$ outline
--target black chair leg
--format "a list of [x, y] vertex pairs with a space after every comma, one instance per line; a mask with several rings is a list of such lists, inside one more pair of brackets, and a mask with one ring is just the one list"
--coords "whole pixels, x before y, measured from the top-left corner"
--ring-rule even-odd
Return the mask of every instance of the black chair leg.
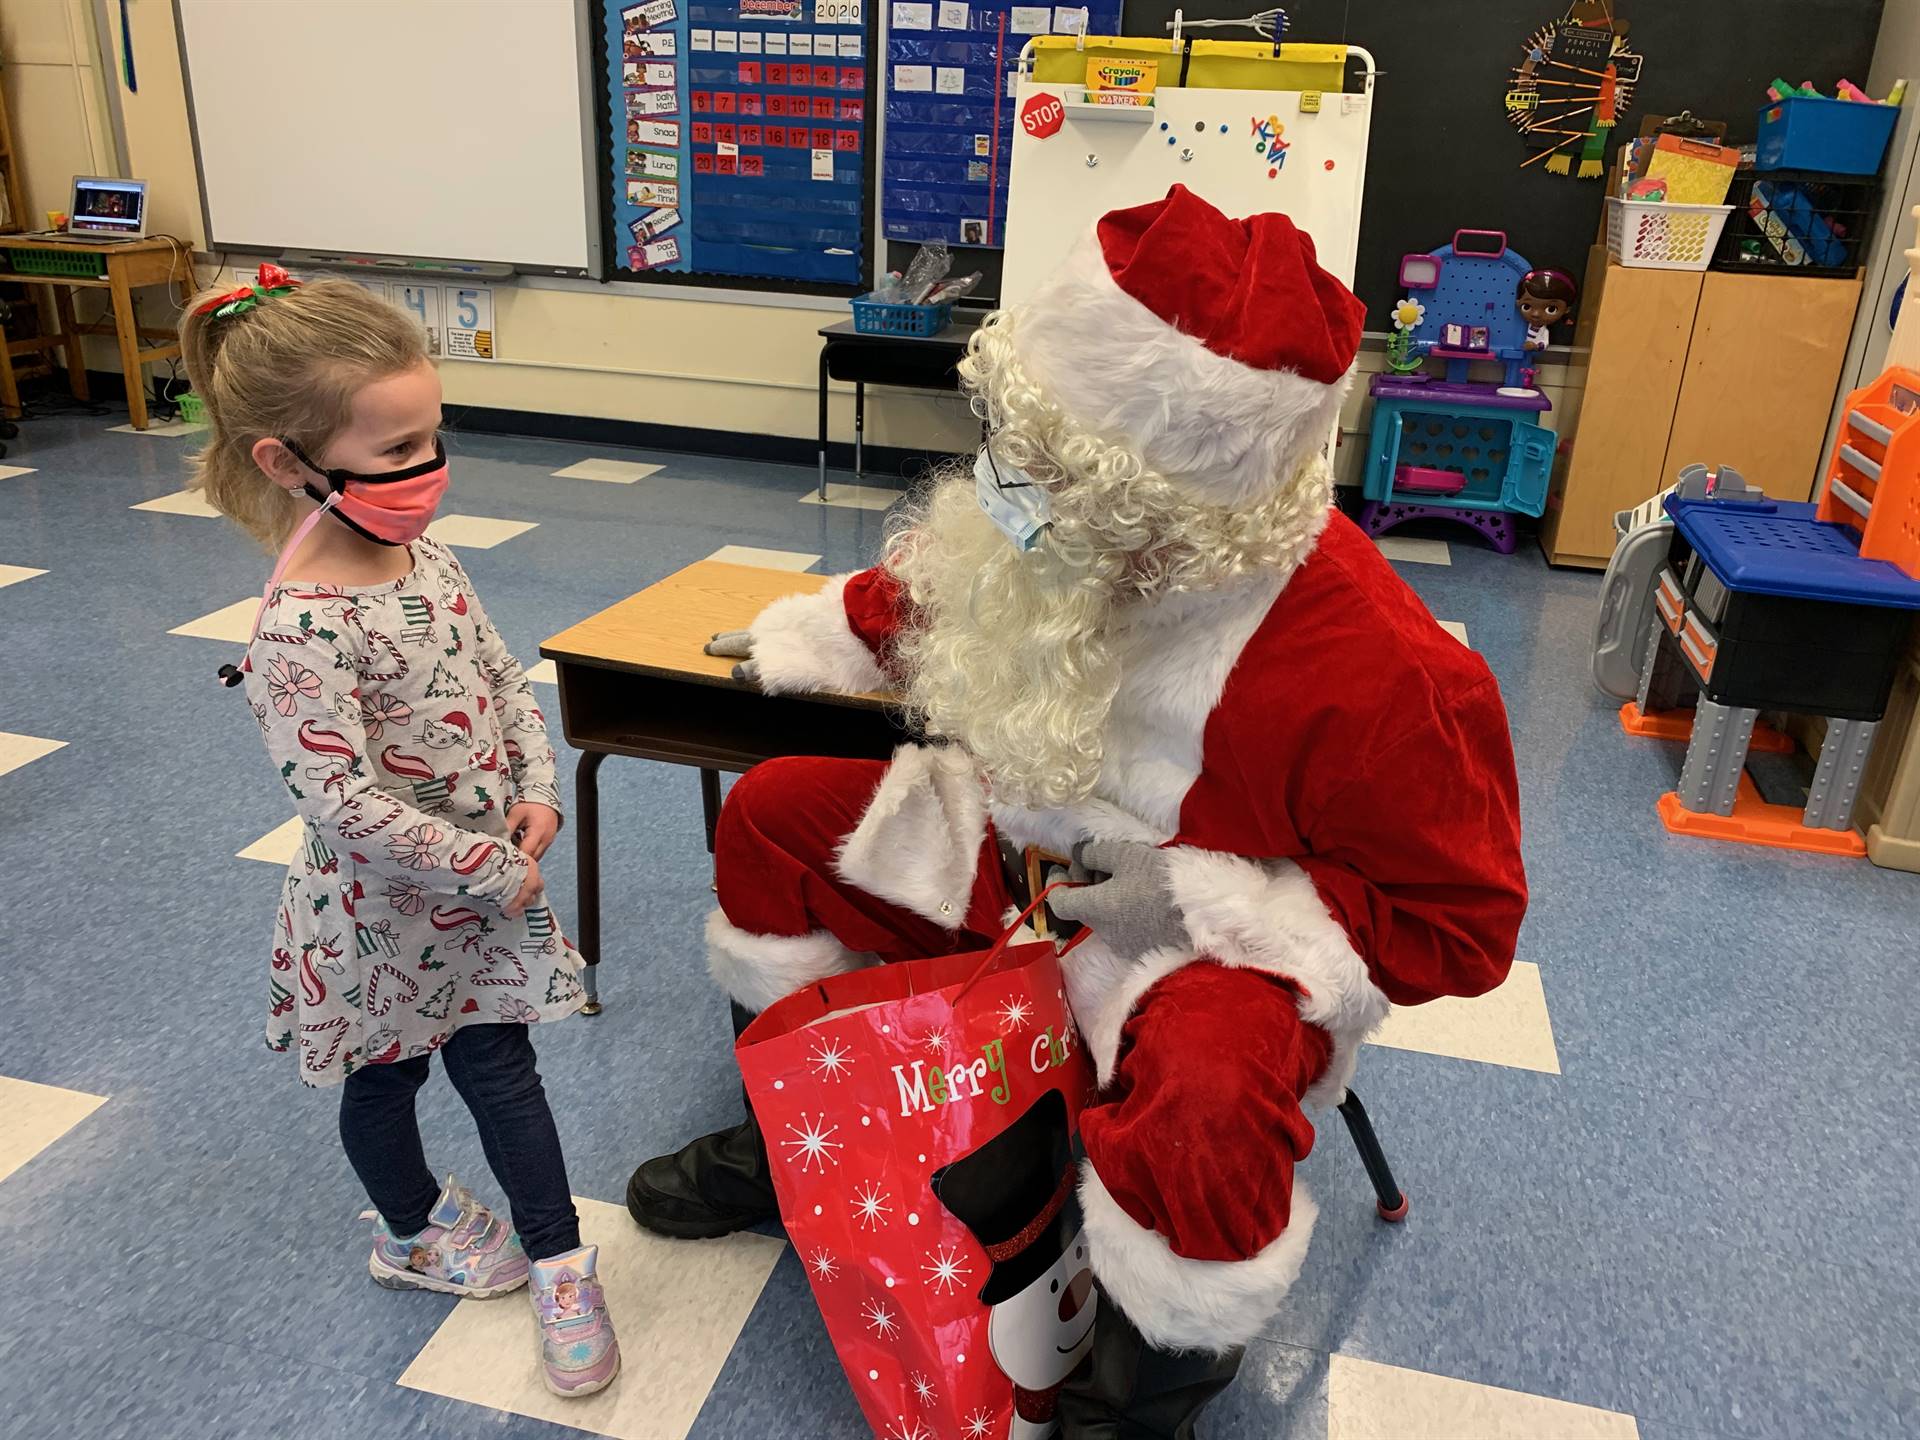
[[1349, 1090], [1339, 1108], [1377, 1194], [1377, 1211], [1382, 1220], [1393, 1223], [1403, 1220], [1408, 1212], [1408, 1198], [1396, 1181], [1365, 1109], [1357, 1095]]

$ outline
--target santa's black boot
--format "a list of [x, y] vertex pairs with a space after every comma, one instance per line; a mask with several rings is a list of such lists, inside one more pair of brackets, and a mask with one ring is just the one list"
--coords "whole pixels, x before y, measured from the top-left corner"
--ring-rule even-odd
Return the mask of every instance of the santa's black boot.
[[1202, 1409], [1233, 1381], [1245, 1351], [1240, 1347], [1221, 1355], [1203, 1351], [1168, 1351], [1151, 1346], [1101, 1287], [1091, 1351], [1058, 1392], [1056, 1410], [1063, 1440], [1194, 1440], [1196, 1420]]
[[[727, 1235], [778, 1215], [770, 1165], [762, 1135], [749, 1103], [747, 1117], [742, 1123], [691, 1142], [677, 1152], [645, 1161], [630, 1177], [626, 1205], [639, 1226], [670, 1238], [703, 1239]], [[735, 1037], [755, 1018], [736, 1004], [732, 1007]]]

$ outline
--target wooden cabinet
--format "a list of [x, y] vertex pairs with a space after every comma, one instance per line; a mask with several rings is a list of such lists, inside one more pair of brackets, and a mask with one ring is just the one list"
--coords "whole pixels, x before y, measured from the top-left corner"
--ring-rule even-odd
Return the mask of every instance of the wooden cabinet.
[[1541, 526], [1541, 543], [1550, 563], [1604, 568], [1614, 545], [1613, 517], [1617, 511], [1635, 506], [1669, 482], [1662, 478], [1674, 411], [1681, 388], [1703, 273], [1630, 268], [1609, 264], [1604, 246], [1590, 251], [1574, 345], [1591, 351], [1574, 442], [1557, 467]]
[[1556, 477], [1540, 532], [1549, 562], [1603, 569], [1614, 547], [1613, 516], [1667, 487], [1686, 464], [1730, 465], [1772, 497], [1807, 500], [1820, 465], [1821, 448], [1860, 293], [1859, 278], [1821, 279], [1783, 275], [1644, 270], [1609, 264], [1598, 246], [1590, 256], [1577, 343], [1591, 347], [1575, 442]]

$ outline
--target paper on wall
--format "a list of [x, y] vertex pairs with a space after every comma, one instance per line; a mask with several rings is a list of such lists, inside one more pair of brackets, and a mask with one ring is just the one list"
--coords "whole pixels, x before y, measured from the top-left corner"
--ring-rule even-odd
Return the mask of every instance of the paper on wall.
[[763, 37], [760, 31], [739, 32], [739, 53], [748, 53], [757, 54], [762, 53], [762, 45]]
[[714, 47], [714, 32], [710, 29], [692, 29], [690, 33], [690, 48], [694, 51], [711, 52]]
[[[810, 32], [793, 34], [789, 41], [790, 53], [794, 55], [813, 55], [815, 36]], [[823, 44], [830, 45], [832, 37], [828, 36], [819, 37]]]
[[737, 53], [739, 49], [739, 40], [738, 33], [733, 31], [717, 30], [713, 32], [713, 47], [716, 52], [725, 53]]
[[676, 34], [672, 31], [648, 31], [630, 33], [624, 38], [625, 53], [628, 58], [636, 56], [671, 57], [676, 54]]
[[725, 142], [718, 142], [716, 146], [717, 154], [724, 157], [731, 156], [738, 156], [739, 148], [737, 144]]
[[1055, 33], [1066, 34], [1078, 34], [1084, 31], [1088, 22], [1088, 10], [1084, 7], [1064, 7], [1056, 6], [1053, 11], [1052, 29]]
[[965, 70], [961, 67], [939, 67], [937, 71], [936, 89], [939, 94], [956, 95], [964, 94], [965, 89]]
[[679, 203], [678, 183], [647, 179], [629, 179], [627, 183], [627, 195], [629, 202], [637, 206], [652, 207], [677, 208]]
[[859, 34], [843, 34], [838, 37], [838, 55], [842, 58], [859, 58], [862, 54], [862, 47], [863, 37]]
[[629, 123], [628, 142], [635, 144], [677, 148], [679, 144], [680, 126], [677, 120], [635, 120]]
[[1043, 34], [1048, 32], [1052, 14], [1047, 7], [1030, 7], [1016, 6], [1011, 9], [1010, 29], [1016, 33], [1029, 34]]
[[922, 0], [895, 0], [892, 9], [892, 28], [897, 31], [922, 31], [931, 29], [933, 24], [933, 5]]
[[495, 357], [493, 314], [493, 293], [490, 288], [447, 286], [444, 291], [445, 316], [444, 353], [451, 358], [491, 360]]
[[906, 93], [932, 92], [934, 79], [933, 67], [918, 65], [897, 65], [894, 69], [894, 87], [897, 92]]
[[967, 29], [970, 22], [970, 6], [963, 0], [943, 0], [939, 6], [938, 23], [941, 28]]
[[672, 22], [677, 18], [676, 0], [649, 0], [638, 8], [648, 27], [657, 28]]
[[831, 181], [834, 177], [834, 152], [830, 149], [814, 148], [812, 152], [811, 173], [812, 179], [817, 181], [824, 180]]
[[675, 113], [678, 103], [677, 91], [671, 88], [647, 91], [626, 91], [625, 107], [628, 115], [665, 115]]
[[764, 37], [764, 43], [765, 53], [770, 54], [784, 55], [788, 53], [788, 36], [783, 33], [767, 33]]
[[813, 22], [817, 25], [860, 25], [864, 23], [863, 0], [815, 0]]
[[677, 238], [670, 237], [646, 244], [641, 250], [644, 267], [650, 268], [676, 262], [681, 258]]

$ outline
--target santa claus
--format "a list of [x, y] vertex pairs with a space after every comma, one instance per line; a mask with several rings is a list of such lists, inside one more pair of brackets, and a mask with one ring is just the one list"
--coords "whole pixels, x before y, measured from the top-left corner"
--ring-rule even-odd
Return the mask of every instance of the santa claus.
[[[771, 605], [747, 631], [714, 644], [767, 692], [896, 690], [926, 743], [903, 746], [890, 764], [798, 758], [761, 765], [735, 785], [717, 829], [718, 909], [706, 927], [712, 972], [745, 1017], [811, 980], [869, 964], [979, 948], [1000, 932], [1029, 846], [1077, 860], [1092, 884], [1056, 895], [1055, 912], [1093, 932], [1064, 962], [1071, 1001], [1102, 1087], [1081, 1118], [1080, 1201], [1099, 1314], [1091, 1353], [1060, 1391], [1056, 1410], [1069, 1437], [1189, 1435], [1198, 1409], [1232, 1380], [1245, 1344], [1273, 1319], [1300, 1270], [1317, 1210], [1293, 1172], [1315, 1135], [1305, 1108], [1339, 1101], [1362, 1043], [1390, 1006], [1489, 991], [1507, 975], [1526, 898], [1508, 725], [1496, 683], [1483, 660], [1446, 634], [1355, 527], [1333, 510], [1325, 447], [1360, 337], [1363, 309], [1285, 215], [1233, 220], [1178, 186], [1162, 201], [1107, 215], [1034, 298], [983, 324], [961, 371], [990, 437], [974, 463], [938, 477], [894, 529], [881, 566]], [[672, 1236], [716, 1236], [775, 1213], [766, 1155], [752, 1118], [639, 1167], [628, 1200], [641, 1225]]]

